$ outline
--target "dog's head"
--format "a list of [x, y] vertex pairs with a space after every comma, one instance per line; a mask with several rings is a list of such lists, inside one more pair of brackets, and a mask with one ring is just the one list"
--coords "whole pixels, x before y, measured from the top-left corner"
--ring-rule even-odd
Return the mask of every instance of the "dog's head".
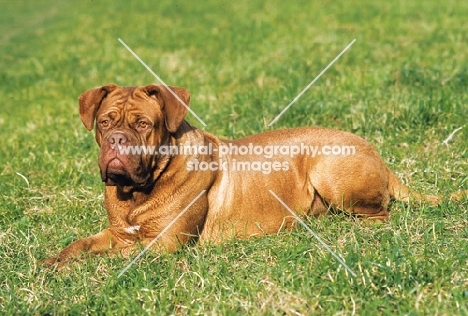
[[95, 88], [84, 92], [79, 98], [81, 120], [88, 130], [92, 130], [96, 121], [96, 140], [100, 147], [99, 162], [102, 180], [108, 185], [137, 186], [145, 186], [149, 182], [158, 162], [158, 156], [142, 149], [158, 148], [169, 141], [170, 135], [176, 133], [183, 122], [186, 114], [190, 98], [190, 92], [183, 88], [153, 84], [141, 87], [121, 87], [114, 84]]

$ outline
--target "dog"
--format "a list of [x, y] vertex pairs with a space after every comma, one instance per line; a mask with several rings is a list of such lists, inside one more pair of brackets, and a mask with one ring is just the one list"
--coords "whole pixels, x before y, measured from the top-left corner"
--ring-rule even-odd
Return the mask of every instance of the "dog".
[[[270, 131], [236, 140], [222, 140], [209, 133], [193, 127], [185, 119], [191, 94], [184, 88], [154, 84], [138, 87], [124, 87], [110, 84], [86, 91], [79, 97], [80, 117], [87, 130], [96, 129], [95, 138], [100, 150], [98, 161], [102, 180], [105, 184], [104, 206], [107, 211], [109, 227], [95, 235], [73, 242], [56, 256], [43, 260], [46, 265], [63, 265], [83, 253], [129, 253], [137, 244], [148, 245], [156, 236], [161, 235], [152, 248], [158, 251], [173, 251], [190, 241], [217, 243], [228, 238], [247, 238], [273, 233], [292, 227], [296, 220], [271, 193], [272, 191], [299, 216], [318, 216], [332, 209], [342, 211], [354, 216], [376, 220], [389, 219], [388, 205], [391, 198], [401, 201], [420, 200], [436, 205], [442, 199], [437, 196], [426, 196], [412, 191], [391, 172], [374, 148], [362, 138], [347, 132], [317, 127], [308, 127]], [[191, 152], [182, 154], [172, 149], [189, 148]], [[128, 148], [144, 148], [148, 151], [130, 152]], [[343, 148], [347, 149], [346, 154], [339, 151]], [[467, 193], [459, 192], [454, 198]]]

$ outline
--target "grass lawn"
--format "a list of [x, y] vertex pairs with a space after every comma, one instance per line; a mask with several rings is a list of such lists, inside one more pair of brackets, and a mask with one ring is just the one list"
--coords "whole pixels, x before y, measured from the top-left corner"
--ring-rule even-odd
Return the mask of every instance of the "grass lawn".
[[[187, 247], [172, 255], [148, 253], [120, 278], [116, 276], [132, 259], [100, 257], [89, 257], [59, 274], [38, 265], [38, 261], [52, 255], [76, 239], [94, 234], [107, 226], [97, 160], [98, 149], [92, 133], [85, 131], [78, 114], [77, 95], [90, 88], [112, 82], [122, 85], [144, 85], [157, 80], [121, 45], [119, 37], [130, 47], [168, 84], [189, 88], [192, 108], [208, 126], [204, 127], [190, 114], [189, 123], [224, 138], [236, 138], [277, 128], [319, 125], [357, 133], [375, 146], [389, 167], [416, 191], [445, 195], [468, 186], [468, 57], [468, 2], [455, 0], [401, 1], [214, 1], [106, 1], [102, 0], [52, 1], [0, 1], [0, 245], [0, 310], [5, 314], [224, 314], [335, 315], [417, 314], [438, 315], [468, 314], [468, 201], [444, 202], [439, 206], [391, 204], [391, 221], [372, 225], [338, 214], [306, 222], [358, 275], [353, 278], [304, 228], [251, 240], [234, 240], [221, 245]], [[267, 126], [354, 38], [356, 42], [271, 128]], [[445, 146], [442, 142], [458, 127], [462, 127]]]

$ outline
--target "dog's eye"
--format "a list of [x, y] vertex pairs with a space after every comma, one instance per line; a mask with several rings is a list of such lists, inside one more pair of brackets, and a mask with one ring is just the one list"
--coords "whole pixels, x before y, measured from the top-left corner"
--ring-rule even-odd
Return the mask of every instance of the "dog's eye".
[[138, 131], [143, 132], [141, 131], [146, 131], [151, 125], [151, 124], [145, 121], [138, 121], [136, 128]]
[[109, 120], [105, 119], [106, 120], [102, 120], [100, 123], [100, 124], [102, 128], [106, 128], [109, 127], [110, 123]]
[[139, 121], [138, 124], [138, 129], [143, 130], [147, 129], [150, 125], [148, 122], [144, 121]]

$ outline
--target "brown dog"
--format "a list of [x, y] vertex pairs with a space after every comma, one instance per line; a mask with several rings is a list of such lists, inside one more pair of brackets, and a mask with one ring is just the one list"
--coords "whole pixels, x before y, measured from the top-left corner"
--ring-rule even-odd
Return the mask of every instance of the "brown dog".
[[[165, 86], [152, 84], [144, 87], [121, 87], [111, 84], [84, 92], [79, 98], [81, 119], [88, 130], [92, 130], [96, 121], [96, 140], [100, 147], [99, 162], [102, 180], [106, 183], [104, 204], [107, 211], [110, 227], [93, 236], [73, 242], [57, 256], [44, 260], [48, 264], [62, 264], [83, 252], [97, 253], [131, 250], [136, 243], [147, 244], [168, 227], [156, 247], [171, 251], [193, 239], [216, 242], [226, 238], [258, 236], [290, 227], [295, 221], [285, 208], [268, 191], [274, 191], [282, 201], [301, 216], [322, 214], [330, 208], [342, 210], [350, 214], [372, 219], [386, 220], [389, 216], [387, 208], [390, 197], [407, 202], [412, 198], [437, 204], [438, 197], [421, 195], [411, 191], [387, 168], [375, 149], [363, 139], [350, 133], [322, 128], [300, 128], [268, 132], [233, 141], [225, 141], [191, 126], [184, 120], [187, 109]], [[189, 104], [189, 92], [183, 88], [169, 87], [185, 104]], [[158, 153], [124, 151], [130, 147], [153, 149]], [[170, 151], [181, 146], [192, 149], [190, 153]], [[172, 226], [167, 226], [192, 202], [190, 206]], [[203, 190], [207, 190], [198, 199], [194, 200]]]

